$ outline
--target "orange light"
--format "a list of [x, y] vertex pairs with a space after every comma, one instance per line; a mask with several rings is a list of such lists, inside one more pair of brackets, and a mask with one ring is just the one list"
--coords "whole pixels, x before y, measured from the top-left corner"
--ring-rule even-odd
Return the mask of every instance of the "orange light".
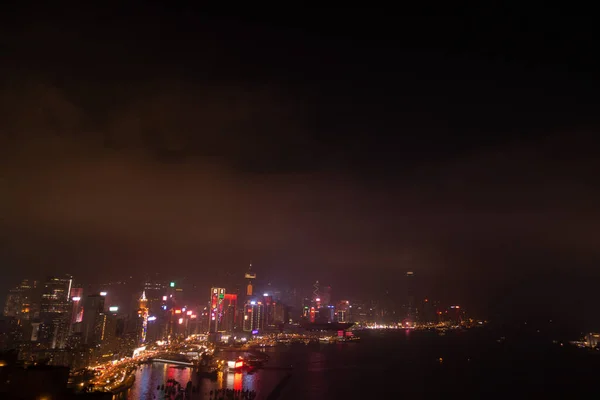
[[193, 314], [189, 317], [192, 319], [196, 319], [197, 317], [197, 315]]
[[235, 362], [235, 364], [234, 368], [237, 369], [242, 368], [244, 364], [245, 363], [241, 360], [239, 360]]
[[177, 309], [176, 311], [175, 309], [175, 314], [181, 314], [181, 310]]

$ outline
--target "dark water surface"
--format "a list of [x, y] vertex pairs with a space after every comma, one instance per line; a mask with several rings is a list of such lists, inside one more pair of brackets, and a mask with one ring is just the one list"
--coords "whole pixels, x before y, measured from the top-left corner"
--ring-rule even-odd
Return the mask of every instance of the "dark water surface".
[[364, 332], [360, 343], [300, 345], [284, 346], [268, 349], [270, 358], [267, 368], [252, 374], [224, 374], [216, 381], [212, 382], [207, 379], [198, 379], [190, 369], [178, 369], [162, 364], [146, 366], [137, 371], [136, 381], [129, 393], [129, 399], [162, 399], [163, 395], [155, 387], [172, 377], [184, 385], [190, 380], [201, 387], [200, 393], [193, 394], [191, 399], [210, 399], [209, 391], [219, 388], [249, 389], [257, 392], [257, 400], [265, 399], [289, 372], [280, 368], [293, 366], [292, 375], [280, 392], [279, 399], [362, 399], [437, 398], [450, 396], [454, 398], [537, 398], [550, 395], [554, 398], [572, 398], [579, 393], [597, 397], [600, 392], [596, 379], [600, 374], [600, 356], [567, 345], [563, 347], [537, 337], [508, 337], [504, 339], [491, 331], [477, 330], [466, 332], [453, 332], [441, 337], [434, 332], [403, 331], [389, 332]]

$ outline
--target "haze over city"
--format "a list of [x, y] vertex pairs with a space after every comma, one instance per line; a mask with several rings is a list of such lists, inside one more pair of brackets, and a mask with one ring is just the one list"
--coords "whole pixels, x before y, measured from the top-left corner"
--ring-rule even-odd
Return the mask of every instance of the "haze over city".
[[[295, 281], [307, 286], [316, 279], [333, 283], [339, 293], [369, 297], [382, 290], [401, 291], [398, 283], [407, 270], [417, 271], [430, 291], [442, 298], [458, 299], [480, 315], [546, 312], [595, 327], [599, 321], [587, 318], [593, 308], [592, 281], [598, 277], [598, 194], [595, 153], [597, 121], [591, 100], [598, 87], [591, 73], [598, 64], [596, 53], [582, 51], [592, 43], [585, 20], [562, 30], [529, 14], [523, 29], [508, 15], [485, 20], [486, 7], [453, 20], [385, 16], [383, 12], [337, 18], [333, 11], [283, 20], [202, 15], [166, 7], [151, 6], [141, 11], [125, 8], [114, 18], [108, 9], [74, 8], [59, 16], [56, 9], [10, 10], [3, 25], [1, 172], [2, 207], [0, 261], [6, 274], [0, 285], [4, 292], [24, 277], [69, 272], [85, 282], [167, 271], [209, 287], [230, 274], [239, 274], [252, 261], [261, 275], [285, 285]], [[561, 39], [548, 43], [533, 32], [555, 33]]]
[[600, 254], [598, 103], [600, 61], [593, 12], [526, 4], [427, 4], [428, 10], [358, 7], [231, 8], [228, 13], [187, 4], [56, 2], [49, 4], [7, 3], [0, 6], [0, 296], [0, 397], [13, 399], [264, 399], [465, 398], [569, 398], [578, 392], [593, 397], [600, 360], [600, 317], [596, 309]]

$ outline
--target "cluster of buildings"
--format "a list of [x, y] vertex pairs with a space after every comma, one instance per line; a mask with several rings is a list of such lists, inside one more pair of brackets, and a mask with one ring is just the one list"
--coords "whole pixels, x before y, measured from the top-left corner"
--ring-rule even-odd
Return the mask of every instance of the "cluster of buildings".
[[406, 274], [406, 300], [398, 306], [387, 292], [377, 301], [332, 300], [332, 287], [317, 282], [302, 296], [293, 289], [283, 292], [266, 283], [257, 291], [257, 276], [250, 266], [238, 283], [230, 283], [229, 287], [212, 287], [208, 293], [184, 279], [169, 281], [147, 278], [141, 283], [132, 279], [85, 286], [78, 283], [71, 276], [49, 277], [44, 280], [25, 280], [9, 291], [0, 323], [0, 350], [12, 348], [18, 349], [20, 359], [29, 362], [38, 362], [81, 368], [93, 363], [129, 356], [148, 343], [165, 342], [194, 335], [207, 334], [210, 340], [219, 340], [230, 332], [248, 338], [254, 335], [333, 323], [378, 323], [399, 322], [410, 326], [447, 321], [458, 323], [465, 318], [463, 309], [457, 305], [442, 308], [437, 302], [415, 295], [412, 271]]
[[83, 287], [76, 284], [72, 276], [52, 277], [41, 280], [24, 280], [17, 286], [9, 291], [4, 309], [4, 315], [0, 323], [0, 349], [18, 348], [20, 358], [24, 361], [34, 363], [46, 363], [81, 368], [107, 354], [119, 354], [128, 352], [130, 348], [139, 344], [143, 320], [126, 316], [120, 312], [120, 307], [109, 302], [108, 292], [104, 290], [85, 292]]

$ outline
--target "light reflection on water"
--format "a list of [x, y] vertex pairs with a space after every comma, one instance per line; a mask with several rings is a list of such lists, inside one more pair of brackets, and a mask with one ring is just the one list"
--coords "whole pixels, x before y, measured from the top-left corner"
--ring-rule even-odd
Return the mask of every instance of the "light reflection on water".
[[184, 387], [191, 381], [192, 385], [200, 388], [198, 392], [191, 393], [190, 399], [204, 399], [215, 398], [210, 396], [210, 391], [221, 389], [252, 390], [257, 393], [257, 400], [265, 399], [281, 378], [282, 374], [278, 371], [260, 370], [252, 374], [242, 373], [219, 373], [215, 381], [205, 378], [200, 378], [191, 368], [178, 368], [172, 365], [160, 363], [141, 365], [135, 373], [136, 377], [134, 384], [127, 392], [114, 396], [114, 400], [129, 400], [164, 399], [164, 391], [157, 390], [157, 386], [165, 384], [168, 379], [174, 379]]

